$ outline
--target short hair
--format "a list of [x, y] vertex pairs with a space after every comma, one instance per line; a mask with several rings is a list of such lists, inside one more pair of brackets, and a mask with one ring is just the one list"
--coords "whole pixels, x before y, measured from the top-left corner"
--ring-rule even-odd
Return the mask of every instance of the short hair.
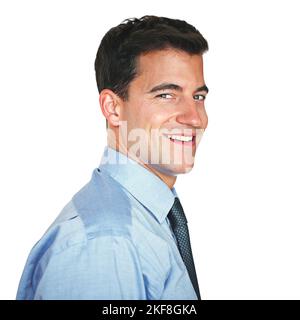
[[95, 65], [96, 80], [99, 93], [104, 89], [110, 89], [116, 94], [124, 100], [128, 100], [128, 89], [130, 82], [134, 79], [138, 72], [137, 59], [140, 55], [152, 51], [172, 48], [181, 50], [191, 54], [202, 54], [208, 50], [208, 43], [198, 30], [193, 26], [182, 20], [147, 15], [140, 18], [133, 18], [127, 19], [117, 26], [110, 29], [104, 36], [98, 49], [95, 61]]

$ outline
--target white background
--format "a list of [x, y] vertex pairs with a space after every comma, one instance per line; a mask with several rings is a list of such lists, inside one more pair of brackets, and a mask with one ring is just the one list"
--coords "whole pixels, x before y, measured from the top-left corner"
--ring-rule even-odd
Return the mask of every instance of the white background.
[[99, 163], [106, 140], [104, 119], [100, 111], [93, 66], [97, 48], [105, 32], [126, 18], [151, 14], [186, 20], [197, 27], [208, 40], [210, 49], [205, 55], [205, 79], [210, 91], [206, 104], [209, 118], [209, 126], [199, 147], [196, 166], [188, 175], [179, 177], [176, 186], [187, 215], [202, 299], [300, 299], [299, 217], [300, 211], [299, 197], [300, 163], [299, 145], [300, 129], [299, 76], [300, 72], [299, 15], [296, 1], [177, 1], [61, 1], [21, 1], [7, 0], [0, 3], [0, 128], [1, 150], [0, 183], [1, 193], [0, 210], [1, 216], [0, 237], [0, 299], [14, 299], [19, 279], [29, 251], [68, 201], [90, 178], [92, 171]]

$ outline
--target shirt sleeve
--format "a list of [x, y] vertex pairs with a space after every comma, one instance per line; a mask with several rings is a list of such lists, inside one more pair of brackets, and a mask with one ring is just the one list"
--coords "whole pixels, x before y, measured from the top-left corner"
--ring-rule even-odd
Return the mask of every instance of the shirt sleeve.
[[83, 245], [74, 245], [52, 255], [51, 251], [44, 255], [36, 268], [33, 281], [35, 287], [33, 299], [86, 299], [109, 300], [128, 300], [126, 299], [141, 300], [146, 299], [146, 294], [144, 282], [138, 254], [135, 247], [130, 239], [125, 236], [106, 235], [90, 239]]

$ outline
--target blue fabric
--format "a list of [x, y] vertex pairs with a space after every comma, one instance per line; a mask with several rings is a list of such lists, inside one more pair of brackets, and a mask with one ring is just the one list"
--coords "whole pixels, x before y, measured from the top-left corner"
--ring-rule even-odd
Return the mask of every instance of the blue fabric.
[[[175, 188], [170, 189], [164, 182], [144, 167], [111, 148], [106, 147], [99, 167], [94, 170], [90, 181], [80, 190], [73, 197], [66, 205], [58, 217], [40, 240], [31, 251], [24, 269], [18, 289], [17, 299], [88, 299], [111, 300], [123, 299], [155, 300], [197, 299], [186, 268], [179, 253], [174, 235], [167, 219], [167, 215], [172, 206], [177, 195]], [[110, 163], [116, 159], [116, 164]]]

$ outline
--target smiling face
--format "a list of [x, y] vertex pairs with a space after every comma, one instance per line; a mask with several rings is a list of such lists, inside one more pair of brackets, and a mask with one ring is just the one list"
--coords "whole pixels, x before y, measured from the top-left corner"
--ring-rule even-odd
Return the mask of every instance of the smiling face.
[[192, 169], [197, 146], [208, 123], [208, 119], [205, 109], [204, 100], [208, 90], [205, 85], [203, 73], [203, 61], [201, 55], [192, 55], [185, 52], [173, 49], [165, 49], [144, 54], [139, 56], [137, 65], [138, 73], [129, 86], [128, 95], [128, 100], [123, 101], [119, 111], [120, 119], [127, 127], [125, 131], [121, 124], [118, 130], [122, 131], [121, 137], [117, 142], [117, 149], [134, 159], [138, 159], [143, 165], [162, 178], [169, 178], [174, 179], [178, 174], [187, 172]]

